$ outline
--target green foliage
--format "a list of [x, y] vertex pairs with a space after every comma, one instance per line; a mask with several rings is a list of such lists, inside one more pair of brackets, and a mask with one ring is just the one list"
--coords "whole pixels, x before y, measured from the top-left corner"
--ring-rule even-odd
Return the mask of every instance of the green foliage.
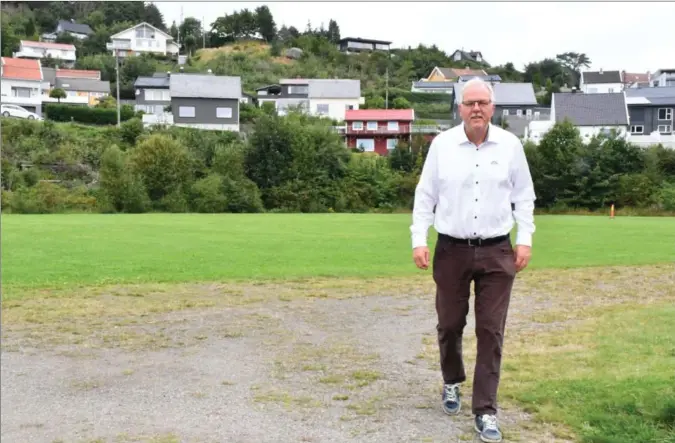
[[[176, 127], [144, 129], [137, 118], [128, 120], [121, 126], [87, 126], [76, 124], [3, 119], [2, 144], [2, 188], [6, 200], [2, 207], [11, 212], [75, 211], [126, 212], [166, 211], [175, 212], [342, 212], [391, 211], [412, 208], [415, 189], [430, 143], [418, 134], [410, 142], [402, 141], [385, 157], [346, 149], [342, 136], [332, 130], [334, 122], [297, 113], [282, 117], [271, 110], [251, 107], [250, 134]], [[583, 144], [577, 130], [567, 121], [553, 127], [538, 145], [526, 143], [524, 147], [534, 182], [538, 208], [552, 212], [575, 210], [605, 210], [613, 202], [620, 211], [630, 207], [648, 214], [674, 210], [675, 151], [658, 146], [642, 150], [613, 134], [595, 138]], [[77, 197], [73, 202], [63, 196], [72, 194]]]
[[[60, 122], [69, 122], [71, 121], [88, 124], [103, 125], [117, 125], [117, 112], [116, 108], [92, 108], [84, 106], [51, 103], [44, 106], [47, 119]], [[128, 105], [122, 105], [120, 109], [120, 118], [122, 122], [131, 119], [135, 114], [132, 106]]]

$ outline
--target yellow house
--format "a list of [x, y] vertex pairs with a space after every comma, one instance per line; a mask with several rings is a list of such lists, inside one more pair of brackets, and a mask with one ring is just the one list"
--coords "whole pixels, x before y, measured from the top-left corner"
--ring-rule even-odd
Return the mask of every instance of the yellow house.
[[473, 69], [467, 68], [463, 69], [457, 68], [450, 68], [440, 67], [436, 66], [432, 71], [430, 75], [424, 81], [433, 81], [437, 82], [442, 81], [456, 81], [459, 77], [464, 76], [488, 76], [487, 72], [481, 69]]

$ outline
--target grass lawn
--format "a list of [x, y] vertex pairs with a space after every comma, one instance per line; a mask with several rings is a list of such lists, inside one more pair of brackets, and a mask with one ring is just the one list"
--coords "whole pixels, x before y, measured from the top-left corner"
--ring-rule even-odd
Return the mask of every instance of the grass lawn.
[[532, 337], [530, 342], [525, 345], [518, 343], [507, 344], [507, 364], [504, 371], [503, 391], [531, 411], [537, 413], [540, 420], [551, 423], [562, 422], [572, 427], [585, 443], [632, 443], [636, 442], [675, 443], [675, 306], [671, 304], [658, 303], [645, 307], [624, 306], [605, 309], [582, 322], [564, 331]]
[[[100, 292], [74, 289], [81, 286], [239, 280], [276, 280], [327, 277], [349, 277], [358, 279], [423, 275], [411, 262], [409, 215], [363, 215], [341, 214], [301, 215], [216, 215], [150, 214], [142, 215], [2, 215], [2, 250], [3, 320], [23, 318], [32, 325], [57, 320], [82, 326], [88, 319], [100, 326], [104, 314], [138, 317], [143, 307], [149, 313], [199, 306], [198, 294], [172, 286], [162, 288], [159, 294], [133, 294], [129, 297], [97, 297]], [[675, 218], [538, 216], [531, 266], [525, 276], [536, 290], [554, 297], [554, 302], [530, 321], [533, 325], [527, 334], [507, 338], [501, 394], [529, 410], [541, 421], [564, 424], [586, 443], [675, 442], [675, 284], [658, 269], [607, 291], [618, 271], [608, 270], [597, 280], [596, 271], [579, 269], [563, 276], [556, 269], [613, 266], [636, 266], [675, 262]], [[589, 308], [583, 300], [602, 296], [594, 285], [603, 286], [607, 304]], [[427, 354], [437, 358], [435, 343], [431, 339]], [[554, 325], [539, 331], [535, 323]], [[239, 300], [241, 296], [234, 288], [230, 298]]]
[[[361, 215], [339, 214], [301, 215], [210, 215], [147, 214], [141, 215], [2, 215], [2, 283], [5, 290], [33, 287], [67, 287], [75, 285], [88, 285], [136, 283], [300, 278], [305, 277], [353, 277], [368, 278], [420, 274], [411, 261], [409, 215]], [[533, 256], [530, 269], [590, 266], [651, 264], [675, 261], [675, 218], [656, 218], [620, 217], [613, 220], [603, 217], [567, 216], [538, 216], [536, 220], [538, 230], [535, 234]], [[432, 246], [434, 242], [433, 227], [428, 235]]]

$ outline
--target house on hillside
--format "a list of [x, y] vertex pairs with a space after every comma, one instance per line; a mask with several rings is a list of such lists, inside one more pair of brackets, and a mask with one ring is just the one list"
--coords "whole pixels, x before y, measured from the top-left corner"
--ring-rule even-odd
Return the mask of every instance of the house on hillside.
[[66, 93], [67, 97], [59, 101], [61, 103], [87, 105], [92, 106], [96, 105], [101, 98], [110, 94], [110, 82], [101, 80], [101, 72], [96, 70], [84, 70], [53, 68], [42, 68], [43, 74], [43, 102], [57, 102], [60, 100], [51, 98], [50, 99], [49, 94], [52, 89], [59, 88], [63, 89]]
[[39, 42], [24, 40], [20, 40], [19, 50], [13, 54], [15, 58], [34, 59], [39, 60], [49, 58], [53, 59], [63, 66], [70, 67], [74, 65], [76, 61], [76, 47], [72, 44], [68, 44], [44, 42]]
[[436, 66], [432, 71], [425, 81], [457, 81], [461, 77], [472, 77], [476, 76], [480, 77], [487, 76], [487, 72], [482, 69], [472, 69], [467, 67], [462, 69], [460, 68], [450, 68], [440, 67]]
[[648, 87], [650, 84], [650, 79], [651, 75], [649, 71], [645, 73], [629, 73], [624, 70], [621, 74], [623, 79], [624, 89], [631, 88], [635, 88]]
[[0, 60], [0, 103], [5, 104], [18, 105], [31, 112], [42, 115], [42, 106], [43, 90], [42, 92], [43, 78], [42, 69], [39, 60], [2, 57]]
[[93, 34], [93, 31], [89, 25], [76, 23], [74, 20], [69, 21], [67, 20], [59, 20], [54, 31], [50, 33], [45, 33], [41, 36], [43, 41], [50, 42], [55, 42], [59, 35], [66, 34], [74, 37], [80, 40], [84, 40]]
[[361, 94], [360, 80], [346, 79], [282, 79], [279, 84], [262, 87], [256, 90], [256, 97], [260, 105], [266, 102], [274, 103], [276, 111], [282, 116], [293, 108], [318, 116], [322, 116], [341, 121], [345, 119], [345, 111], [359, 108], [365, 101]]
[[430, 93], [436, 93], [453, 94], [454, 88], [454, 82], [444, 81], [429, 81], [423, 80], [421, 81], [413, 81], [412, 83], [411, 92]]
[[166, 107], [171, 106], [170, 81], [170, 73], [155, 73], [151, 76], [139, 76], [134, 83], [135, 99], [135, 111], [142, 111], [148, 114], [163, 114]]
[[608, 93], [618, 93], [624, 91], [624, 83], [621, 71], [604, 71], [601, 69], [598, 71], [589, 71], [581, 72], [580, 85], [580, 91], [587, 94], [592, 94], [599, 93], [603, 94]]
[[[507, 122], [506, 129], [518, 136], [524, 135], [526, 128], [530, 120], [538, 120], [542, 118], [546, 118], [549, 112], [547, 108], [541, 108], [537, 101], [532, 83], [492, 83], [495, 96], [495, 111], [492, 119], [492, 123], [501, 124], [503, 120]], [[462, 99], [462, 91], [465, 83], [456, 83], [454, 86], [454, 98], [452, 108], [452, 119], [458, 123], [459, 117], [458, 107]]]
[[630, 118], [630, 135], [648, 135], [656, 132], [662, 135], [669, 135], [674, 134], [675, 124], [675, 84], [674, 86], [654, 87], [631, 89], [626, 90], [625, 94]]
[[579, 129], [582, 140], [587, 141], [592, 137], [602, 134], [608, 134], [615, 129], [620, 135], [625, 137], [628, 132], [629, 116], [625, 93], [594, 93], [590, 94], [578, 93], [554, 93], [552, 97], [551, 112], [551, 122], [558, 123], [568, 120]]
[[675, 69], [659, 69], [651, 76], [650, 81], [652, 87], [658, 87], [675, 86]]
[[211, 74], [171, 74], [169, 78], [172, 121], [173, 125], [204, 129], [240, 132], [239, 116], [239, 108], [242, 90], [240, 77], [218, 76]]
[[345, 139], [348, 147], [360, 149], [366, 152], [375, 152], [381, 155], [385, 155], [394, 148], [400, 140], [411, 141], [413, 123], [415, 119], [414, 109], [367, 109], [363, 110], [350, 110], [345, 113]]
[[462, 49], [457, 49], [450, 57], [454, 62], [469, 61], [480, 63], [488, 64], [483, 58], [481, 51], [465, 51]]
[[337, 45], [338, 50], [345, 53], [355, 53], [367, 51], [389, 51], [392, 42], [388, 41], [359, 38], [348, 37], [340, 39]]
[[111, 41], [106, 44], [106, 49], [111, 51], [113, 56], [117, 52], [120, 57], [126, 57], [132, 55], [139, 55], [145, 53], [166, 56], [177, 57], [179, 53], [179, 45], [174, 41], [172, 36], [153, 26], [144, 22], [110, 36]]

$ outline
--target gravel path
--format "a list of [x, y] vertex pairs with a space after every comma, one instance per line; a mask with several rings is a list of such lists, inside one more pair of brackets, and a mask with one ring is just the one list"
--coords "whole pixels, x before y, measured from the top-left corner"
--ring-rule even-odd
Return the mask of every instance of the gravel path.
[[[236, 306], [216, 306], [186, 309], [150, 315], [127, 325], [106, 318], [76, 344], [36, 339], [29, 326], [3, 331], [2, 378], [2, 443], [27, 442], [317, 442], [447, 442], [476, 441], [470, 413], [470, 391], [465, 388], [463, 415], [449, 418], [440, 411], [440, 383], [435, 344], [435, 317], [432, 287], [427, 283], [423, 286], [399, 290], [392, 286], [378, 295], [333, 297], [328, 289], [311, 298], [275, 297]], [[530, 279], [516, 284], [506, 339], [536, 326], [531, 320], [542, 312], [565, 308], [559, 292], [555, 303], [537, 288], [543, 280]], [[533, 427], [529, 417], [518, 409], [505, 407], [500, 418], [508, 441], [558, 441], [540, 427]], [[136, 335], [132, 346], [117, 346], [115, 340], [93, 340], [94, 335], [114, 330]], [[471, 312], [466, 335], [467, 368], [472, 375], [473, 317]], [[568, 281], [579, 281], [572, 273]], [[271, 290], [261, 285], [257, 291]], [[626, 278], [639, 282], [633, 275]]]

